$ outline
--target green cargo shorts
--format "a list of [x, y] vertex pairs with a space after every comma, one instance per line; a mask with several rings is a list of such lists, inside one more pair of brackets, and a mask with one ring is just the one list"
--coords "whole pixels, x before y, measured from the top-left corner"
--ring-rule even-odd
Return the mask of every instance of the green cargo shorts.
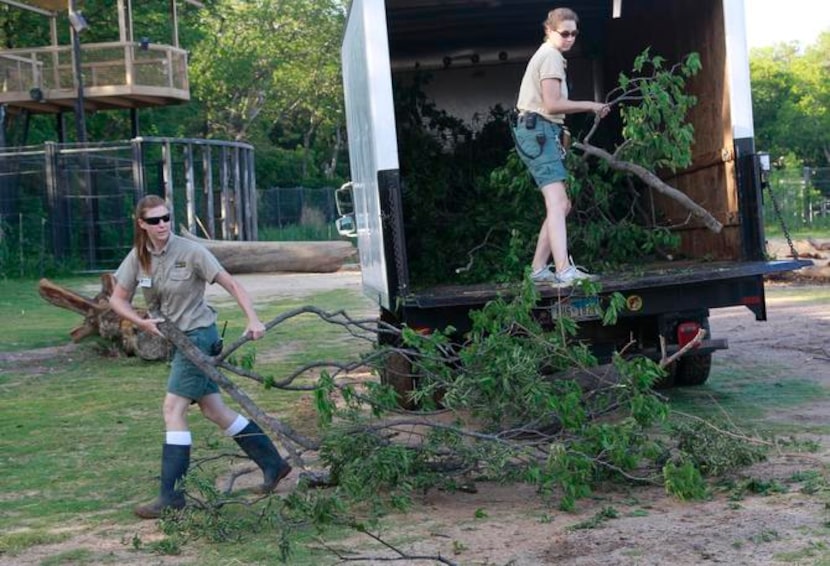
[[[181, 352], [176, 348], [172, 361], [171, 369], [166, 390], [170, 393], [196, 401], [207, 395], [219, 392], [219, 387]], [[209, 354], [213, 345], [219, 341], [218, 327], [214, 324], [208, 327], [199, 328], [185, 333], [203, 353]]]
[[[538, 187], [540, 188], [555, 182], [564, 182], [568, 176], [563, 160], [563, 153], [559, 139], [561, 127], [557, 124], [538, 118], [533, 128], [529, 130], [521, 119], [514, 130], [518, 154], [528, 168]], [[543, 139], [544, 143], [540, 143]]]

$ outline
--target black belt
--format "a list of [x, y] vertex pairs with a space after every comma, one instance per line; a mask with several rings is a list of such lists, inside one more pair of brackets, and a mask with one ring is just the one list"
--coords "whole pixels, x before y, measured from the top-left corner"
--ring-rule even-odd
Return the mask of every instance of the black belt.
[[562, 126], [561, 124], [554, 122], [541, 114], [535, 112], [529, 111], [517, 112], [517, 121], [522, 123], [526, 121], [530, 116], [535, 116], [537, 119], [542, 120], [557, 126]]

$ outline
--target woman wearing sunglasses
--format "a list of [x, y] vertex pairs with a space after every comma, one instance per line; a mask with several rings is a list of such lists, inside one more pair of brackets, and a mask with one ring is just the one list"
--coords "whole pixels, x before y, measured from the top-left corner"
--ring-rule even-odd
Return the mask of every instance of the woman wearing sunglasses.
[[[115, 312], [143, 331], [161, 337], [157, 324], [168, 318], [204, 352], [216, 356], [221, 350], [221, 342], [216, 325], [216, 313], [204, 299], [206, 284], [218, 283], [235, 299], [247, 318], [246, 334], [254, 340], [264, 336], [265, 328], [255, 312], [250, 298], [244, 288], [222, 268], [217, 259], [202, 245], [171, 233], [171, 214], [164, 200], [152, 194], [139, 200], [135, 209], [134, 246], [115, 273], [116, 284], [109, 303]], [[160, 496], [152, 502], [135, 508], [135, 513], [142, 518], [159, 518], [165, 509], [179, 509], [185, 506], [184, 493], [177, 484], [187, 472], [190, 460], [191, 435], [187, 422], [187, 412], [191, 403], [197, 403], [204, 416], [216, 424], [241, 447], [262, 470], [265, 482], [256, 490], [263, 493], [271, 491], [292, 470], [259, 426], [226, 406], [220, 396], [218, 386], [177, 350], [173, 357], [163, 408], [166, 433], [162, 454]], [[142, 293], [151, 318], [141, 318], [132, 306], [132, 297], [139, 288]]]
[[[550, 11], [544, 24], [545, 40], [529, 61], [521, 83], [517, 104], [518, 118], [514, 128], [517, 150], [541, 191], [545, 201], [546, 217], [539, 234], [532, 264], [532, 280], [565, 287], [579, 280], [595, 278], [574, 265], [568, 253], [566, 219], [571, 207], [565, 184], [567, 174], [564, 164], [565, 152], [560, 143], [560, 136], [566, 114], [594, 111], [600, 119], [608, 114], [609, 107], [601, 102], [569, 100], [566, 70], [567, 63], [563, 55], [573, 47], [579, 33], [577, 13], [568, 8], [558, 8]], [[553, 265], [547, 264], [552, 255]]]

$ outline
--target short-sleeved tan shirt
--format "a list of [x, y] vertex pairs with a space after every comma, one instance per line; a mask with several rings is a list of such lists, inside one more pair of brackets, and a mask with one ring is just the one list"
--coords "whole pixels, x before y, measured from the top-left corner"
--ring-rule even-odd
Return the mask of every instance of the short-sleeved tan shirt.
[[566, 76], [567, 61], [559, 50], [545, 41], [531, 58], [527, 66], [521, 84], [517, 104], [517, 110], [525, 112], [535, 112], [552, 122], [559, 124], [564, 124], [565, 114], [550, 114], [545, 111], [542, 94], [542, 79], [560, 79], [562, 99], [568, 99], [568, 90]]
[[140, 267], [136, 250], [132, 249], [116, 271], [115, 277], [118, 283], [132, 295], [136, 289], [140, 288], [151, 315], [169, 318], [183, 332], [209, 326], [215, 322], [217, 313], [206, 303], [205, 296], [206, 283], [213, 283], [223, 268], [216, 258], [202, 244], [171, 234], [167, 244], [161, 252], [152, 252], [151, 273], [146, 274]]

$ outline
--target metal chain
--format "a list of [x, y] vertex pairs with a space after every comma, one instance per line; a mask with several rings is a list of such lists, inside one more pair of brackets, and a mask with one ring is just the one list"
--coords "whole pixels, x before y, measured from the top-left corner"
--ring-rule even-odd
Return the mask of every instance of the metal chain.
[[772, 188], [772, 183], [766, 183], [769, 195], [773, 205], [774, 210], [781, 226], [782, 230], [790, 249], [792, 257], [796, 260], [798, 259], [798, 254], [796, 250], [787, 226], [784, 219], [777, 199]]

